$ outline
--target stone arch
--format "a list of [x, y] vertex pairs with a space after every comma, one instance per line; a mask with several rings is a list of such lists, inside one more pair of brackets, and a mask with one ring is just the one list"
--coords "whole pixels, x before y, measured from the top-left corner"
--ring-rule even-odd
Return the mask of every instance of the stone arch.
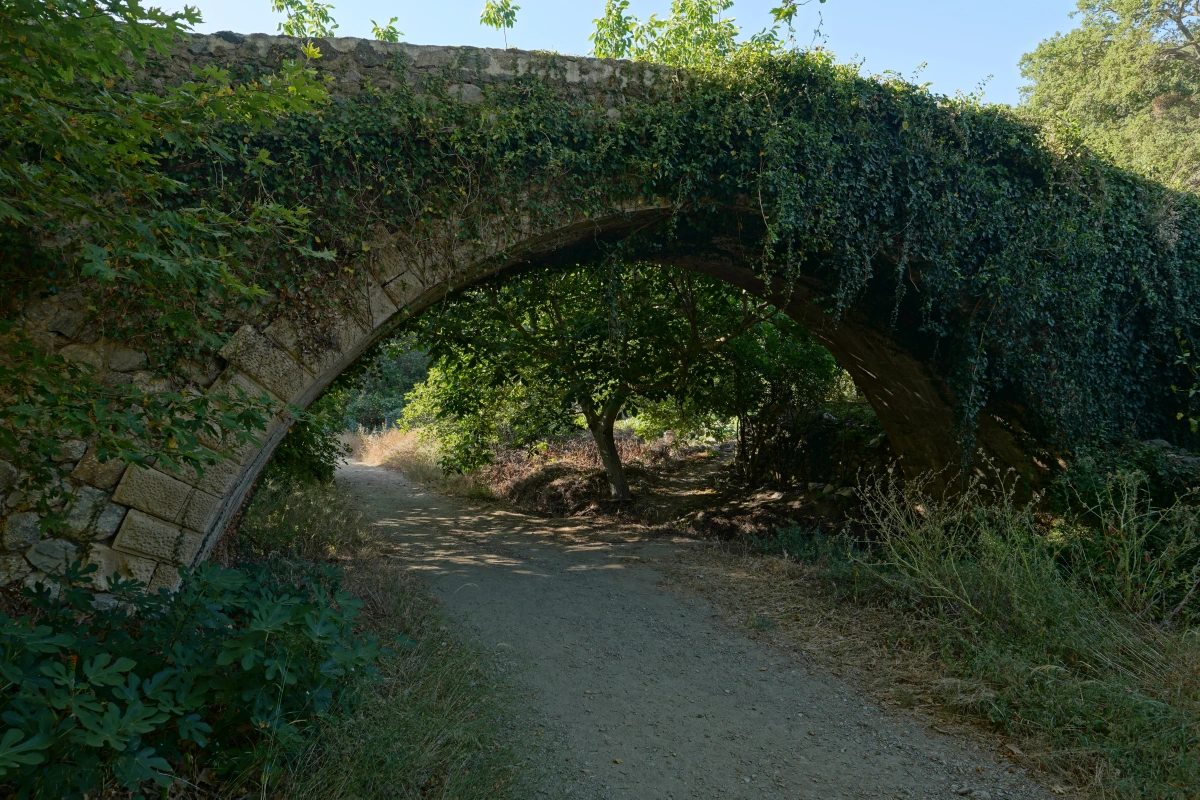
[[[475, 220], [478, 238], [466, 243], [457, 236], [460, 220], [449, 218], [418, 228], [381, 225], [369, 242], [365, 263], [343, 287], [341, 303], [316, 341], [300, 319], [268, 309], [236, 331], [221, 349], [214, 371], [199, 370], [192, 388], [215, 394], [237, 389], [268, 395], [278, 413], [259, 441], [239, 447], [215, 440], [203, 443], [225, 459], [203, 472], [101, 464], [83, 442], [65, 444], [75, 498], [65, 512], [69, 531], [93, 542], [88, 558], [100, 565], [101, 576], [119, 573], [145, 581], [152, 589], [175, 588], [178, 568], [203, 561], [237, 515], [256, 478], [289, 427], [288, 404], [306, 408], [340, 374], [380, 338], [451, 291], [503, 271], [564, 260], [593, 258], [612, 242], [637, 240], [654, 244], [630, 255], [700, 271], [761, 294], [771, 291], [752, 269], [762, 252], [742, 242], [761, 220], [750, 203], [696, 211], [659, 202], [613, 202], [584, 216], [534, 221], [521, 211], [521, 198], [489, 220]], [[835, 321], [818, 301], [830, 292], [817, 278], [805, 276], [783, 300], [788, 313], [808, 326], [849, 371], [874, 407], [908, 476], [962, 464], [953, 394], [938, 371], [931, 343], [923, 339], [917, 317], [896, 314], [893, 287], [881, 282]], [[451, 89], [465, 103], [477, 101], [486, 83], [507, 80], [537, 68], [532, 53], [396, 45], [352, 39], [322, 41], [322, 66], [342, 94], [356, 94], [366, 79], [385, 91], [398, 78], [388, 59], [403, 54], [409, 81], [419, 84], [428, 74], [454, 68], [460, 79]], [[102, 342], [81, 341], [70, 321], [80, 316], [60, 300], [24, 311], [23, 328], [63, 355], [116, 373], [136, 370], [146, 357]], [[621, 93], [635, 94], [655, 82], [658, 68], [596, 59], [559, 57], [555, 73], [543, 77], [569, 94], [595, 94], [605, 104]], [[17, 511], [4, 520], [4, 555], [0, 561], [0, 586], [33, 570], [53, 571], [79, 550], [69, 539], [39, 539], [36, 513]], [[219, 34], [194, 37], [178, 57], [178, 68], [214, 62], [246, 68], [272, 68], [295, 51], [296, 41], [280, 37]], [[989, 408], [979, 415], [978, 441], [993, 457], [1035, 481], [1042, 466], [1025, 455], [1013, 414]], [[706, 225], [689, 225], [703, 215]]]

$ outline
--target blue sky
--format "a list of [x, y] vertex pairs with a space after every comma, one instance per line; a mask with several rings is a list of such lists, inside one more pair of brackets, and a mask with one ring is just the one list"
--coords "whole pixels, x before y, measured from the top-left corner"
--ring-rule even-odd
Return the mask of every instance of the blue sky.
[[[970, 92], [991, 74], [985, 96], [988, 101], [1017, 103], [1021, 79], [1017, 61], [1041, 40], [1073, 26], [1074, 0], [830, 0], [824, 5], [811, 4], [800, 11], [797, 28], [801, 42], [809, 40], [819, 12], [823, 18], [823, 43], [842, 61], [862, 59], [870, 72], [893, 70], [909, 77], [922, 62], [928, 64], [918, 79], [939, 93]], [[334, 0], [339, 35], [370, 36], [370, 18], [383, 22], [396, 15], [405, 42], [502, 47], [501, 33], [477, 24], [484, 0]], [[510, 45], [528, 49], [545, 49], [574, 54], [587, 54], [593, 19], [601, 14], [604, 0], [517, 0], [521, 7], [516, 27], [508, 33]], [[198, 5], [205, 18], [200, 31], [275, 32], [279, 17], [271, 12], [269, 0], [189, 0]], [[765, 26], [769, 18], [768, 10], [780, 0], [738, 0], [732, 12], [746, 35]], [[668, 10], [669, 0], [632, 0], [629, 10], [641, 18]], [[166, 7], [182, 7], [168, 1]]]

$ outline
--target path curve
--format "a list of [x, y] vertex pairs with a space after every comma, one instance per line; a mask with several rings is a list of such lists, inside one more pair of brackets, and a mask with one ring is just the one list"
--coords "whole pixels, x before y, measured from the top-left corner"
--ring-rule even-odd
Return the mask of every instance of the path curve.
[[648, 538], [645, 531], [603, 527], [588, 521], [539, 519], [493, 504], [449, 498], [419, 487], [387, 469], [352, 462], [339, 470], [338, 480], [363, 512], [388, 534], [397, 555], [425, 577], [451, 617], [489, 649], [517, 662], [523, 699], [549, 734], [553, 779], [540, 796], [682, 800], [686, 798], [979, 798], [1041, 800], [1051, 796], [975, 745], [927, 730], [914, 716], [882, 711], [848, 684], [793, 654], [773, 648], [723, 624], [705, 602], [663, 589], [653, 564], [692, 544], [682, 539]]

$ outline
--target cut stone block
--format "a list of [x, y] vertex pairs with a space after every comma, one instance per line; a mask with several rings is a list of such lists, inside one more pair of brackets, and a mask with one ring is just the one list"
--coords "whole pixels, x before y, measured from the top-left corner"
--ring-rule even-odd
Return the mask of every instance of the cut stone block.
[[148, 586], [153, 578], [158, 563], [153, 560], [117, 551], [103, 544], [91, 544], [84, 561], [85, 565], [95, 564], [99, 570], [92, 575], [94, 590], [103, 591], [110, 587], [113, 577], [117, 575], [127, 580], [136, 580]]
[[144, 511], [162, 519], [174, 521], [178, 519], [192, 490], [188, 484], [155, 469], [135, 466], [127, 470], [113, 496], [115, 502]]
[[193, 530], [202, 531], [206, 530], [207, 525], [219, 503], [219, 498], [202, 491], [195, 490], [189, 498], [183, 513], [179, 521], [184, 527]]
[[0, 490], [6, 489], [16, 484], [19, 477], [19, 472], [13, 465], [6, 461], [0, 460]]
[[147, 356], [145, 352], [139, 351], [119, 345], [113, 343], [108, 354], [108, 368], [116, 372], [132, 372], [141, 368], [147, 363]]
[[111, 459], [102, 463], [97, 459], [95, 448], [90, 448], [71, 473], [72, 477], [79, 481], [99, 489], [110, 490], [117, 485], [126, 469], [126, 464], [118, 459]]
[[294, 402], [315, 378], [298, 363], [282, 348], [251, 326], [243, 325], [220, 351], [220, 355], [287, 402]]
[[163, 563], [159, 565], [155, 571], [153, 579], [149, 585], [148, 590], [151, 594], [164, 590], [170, 593], [177, 591], [182, 582], [182, 578], [179, 573], [177, 566]]
[[79, 440], [70, 440], [61, 444], [58, 451], [52, 459], [57, 462], [77, 462], [82, 459], [88, 448], [86, 442]]
[[38, 542], [26, 554], [27, 560], [35, 567], [47, 573], [53, 573], [62, 572], [69, 565], [78, 558], [78, 547], [74, 543], [60, 539], [49, 539]]
[[22, 579], [32, 572], [32, 567], [21, 553], [5, 553], [0, 555], [0, 587], [7, 586]]
[[6, 523], [3, 535], [3, 545], [6, 550], [24, 550], [41, 539], [42, 532], [39, 523], [40, 518], [38, 514], [30, 512], [11, 514]]
[[136, 510], [129, 511], [112, 546], [114, 550], [161, 561], [168, 561], [179, 564], [192, 564], [202, 542], [202, 535]]

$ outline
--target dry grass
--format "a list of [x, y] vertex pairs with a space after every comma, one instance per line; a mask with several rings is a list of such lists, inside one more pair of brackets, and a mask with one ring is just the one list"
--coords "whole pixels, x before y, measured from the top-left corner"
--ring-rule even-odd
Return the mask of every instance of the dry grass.
[[360, 623], [390, 649], [379, 664], [379, 679], [365, 686], [362, 701], [351, 712], [329, 717], [307, 751], [289, 764], [286, 797], [330, 800], [368, 797], [449, 799], [526, 797], [533, 774], [511, 742], [514, 711], [507, 705], [511, 690], [499, 679], [491, 658], [459, 642], [446, 630], [439, 607], [422, 582], [395, 559], [356, 561], [347, 566], [344, 586], [364, 602]]
[[395, 427], [375, 433], [360, 431], [350, 437], [351, 457], [371, 466], [382, 466], [396, 470], [414, 482], [452, 496], [479, 498], [490, 498], [495, 495], [485, 474], [464, 474], [446, 473], [438, 463], [435, 443], [427, 441], [417, 432], [405, 432]]

